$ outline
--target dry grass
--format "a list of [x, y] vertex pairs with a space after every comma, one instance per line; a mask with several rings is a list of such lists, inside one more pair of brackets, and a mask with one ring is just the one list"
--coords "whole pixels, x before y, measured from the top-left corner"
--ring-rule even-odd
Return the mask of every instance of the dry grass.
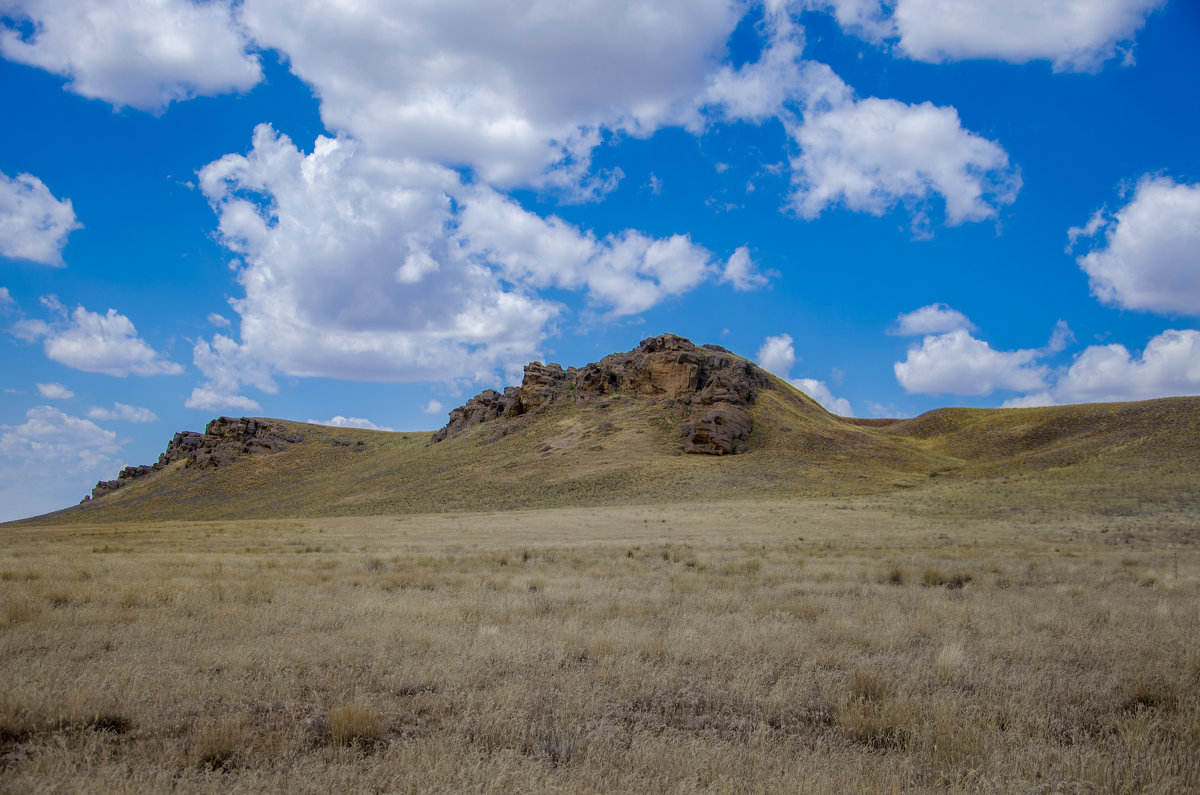
[[728, 503], [487, 514], [6, 529], [0, 543], [0, 790], [145, 791], [893, 791], [1184, 792], [1200, 788], [1200, 516], [1175, 511], [1116, 517], [963, 520], [904, 503], [829, 500]]

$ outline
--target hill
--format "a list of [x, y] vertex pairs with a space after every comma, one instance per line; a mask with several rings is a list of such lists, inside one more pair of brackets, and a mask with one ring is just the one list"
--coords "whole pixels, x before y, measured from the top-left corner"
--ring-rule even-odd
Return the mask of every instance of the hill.
[[675, 335], [663, 335], [579, 369], [531, 362], [521, 384], [500, 392], [488, 390], [451, 412], [447, 426], [436, 433], [397, 433], [326, 427], [266, 418], [217, 418], [202, 433], [177, 433], [156, 465], [125, 468], [118, 480], [102, 482], [84, 504], [26, 521], [53, 523], [367, 515], [762, 498], [844, 496], [903, 492], [940, 510], [1008, 510], [1017, 499], [1065, 510], [1131, 511], [1141, 503], [1196, 505], [1200, 490], [1200, 398], [1177, 398], [1131, 403], [992, 410], [948, 408], [900, 421], [868, 421], [834, 416], [805, 395], [746, 359], [717, 346], [697, 346]]

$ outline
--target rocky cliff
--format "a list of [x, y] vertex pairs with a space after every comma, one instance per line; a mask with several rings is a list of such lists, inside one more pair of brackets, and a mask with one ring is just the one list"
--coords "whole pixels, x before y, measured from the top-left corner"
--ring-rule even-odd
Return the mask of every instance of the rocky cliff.
[[301, 439], [285, 433], [281, 425], [253, 418], [218, 417], [208, 423], [203, 434], [191, 431], [177, 432], [155, 464], [124, 467], [115, 480], [100, 481], [81, 502], [86, 502], [103, 497], [137, 480], [151, 475], [180, 460], [185, 468], [215, 468], [229, 464], [242, 457], [281, 450]]
[[[667, 334], [644, 340], [635, 350], [611, 355], [582, 368], [563, 369], [560, 365], [535, 362], [526, 365], [522, 385], [507, 388], [503, 393], [488, 389], [450, 412], [448, 424], [434, 435], [432, 442], [441, 442], [479, 424], [540, 412], [553, 404], [567, 400], [583, 406], [600, 402], [605, 396], [622, 393], [667, 401], [679, 423], [686, 453], [722, 455], [744, 451], [754, 424], [746, 408], [755, 402], [756, 390], [771, 388], [771, 380], [763, 370], [715, 345], [697, 346], [683, 337]], [[509, 425], [500, 421], [491, 440], [501, 437], [510, 431]]]

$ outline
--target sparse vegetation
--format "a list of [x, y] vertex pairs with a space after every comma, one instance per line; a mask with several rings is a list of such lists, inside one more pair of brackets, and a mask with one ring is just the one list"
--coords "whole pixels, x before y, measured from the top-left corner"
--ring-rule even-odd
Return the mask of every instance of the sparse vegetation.
[[1200, 783], [1200, 398], [994, 411], [947, 409], [899, 422], [844, 421], [779, 380], [747, 404], [754, 420], [746, 454], [718, 457], [683, 455], [677, 400], [597, 393], [586, 406], [559, 400], [542, 412], [505, 417], [503, 432], [485, 422], [431, 446], [429, 436], [278, 423], [297, 444], [200, 471], [178, 461], [79, 508], [3, 527], [0, 537], [0, 789], [8, 791], [803, 791], [1196, 792]]
[[1196, 512], [1154, 505], [1116, 515], [1031, 509], [967, 519], [955, 489], [945, 502], [913, 497], [725, 502], [502, 513], [4, 528], [0, 550], [0, 790], [572, 791], [1196, 791], [1200, 786], [1200, 523]]

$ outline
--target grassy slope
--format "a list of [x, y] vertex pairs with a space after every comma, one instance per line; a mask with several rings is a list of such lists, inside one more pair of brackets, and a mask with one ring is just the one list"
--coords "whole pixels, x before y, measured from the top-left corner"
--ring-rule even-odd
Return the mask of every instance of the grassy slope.
[[939, 472], [920, 497], [943, 511], [958, 505], [962, 513], [996, 512], [1005, 513], [1031, 508], [1114, 515], [1141, 513], [1147, 508], [1177, 512], [1200, 507], [1200, 397], [1180, 397], [1128, 403], [1088, 404], [1038, 408], [988, 410], [942, 409], [887, 427], [883, 432], [907, 438], [923, 450], [960, 463]]
[[175, 467], [96, 502], [48, 515], [39, 521], [58, 523], [135, 520], [336, 516], [647, 503], [740, 498], [872, 494], [908, 489], [948, 506], [1011, 503], [1014, 495], [1065, 509], [1095, 510], [1126, 499], [1196, 503], [1200, 490], [1200, 398], [1010, 410], [943, 409], [881, 428], [844, 423], [781, 381], [774, 390], [763, 390], [754, 408], [755, 430], [747, 454], [724, 457], [680, 455], [679, 421], [665, 404], [622, 394], [589, 409], [567, 404], [519, 420], [510, 435], [488, 443], [498, 425], [489, 423], [432, 446], [427, 433], [391, 433], [284, 423], [305, 441], [282, 452], [243, 460], [218, 470], [202, 472]]

